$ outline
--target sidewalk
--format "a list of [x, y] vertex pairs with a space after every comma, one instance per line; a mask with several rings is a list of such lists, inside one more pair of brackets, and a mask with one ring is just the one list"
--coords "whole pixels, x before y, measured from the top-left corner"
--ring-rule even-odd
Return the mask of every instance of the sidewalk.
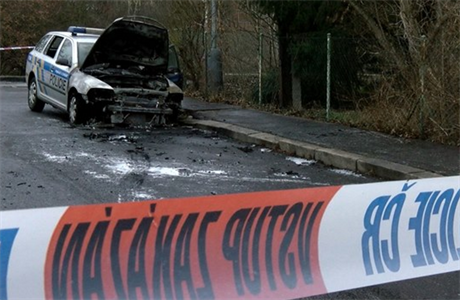
[[182, 104], [184, 109], [194, 117], [184, 121], [185, 124], [191, 125], [204, 129], [216, 130], [238, 140], [279, 150], [289, 154], [319, 161], [327, 165], [393, 180], [425, 178], [458, 175], [460, 166], [459, 148], [454, 146], [447, 146], [419, 140], [409, 140], [395, 137], [375, 132], [352, 128], [346, 126], [272, 114], [251, 109], [242, 109], [241, 107], [215, 103], [210, 103], [190, 98], [185, 98]]

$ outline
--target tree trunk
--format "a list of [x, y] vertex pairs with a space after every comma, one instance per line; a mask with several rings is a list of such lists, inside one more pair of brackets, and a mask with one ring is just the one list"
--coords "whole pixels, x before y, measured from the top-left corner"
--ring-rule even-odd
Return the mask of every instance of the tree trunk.
[[288, 33], [287, 28], [283, 28], [283, 26], [279, 26], [279, 52], [280, 70], [281, 74], [280, 79], [280, 93], [279, 106], [282, 108], [288, 108], [292, 106], [292, 85], [291, 56], [288, 49], [289, 45], [289, 37]]
[[302, 105], [302, 97], [301, 80], [299, 77], [293, 74], [292, 75], [292, 88], [293, 108], [297, 110], [302, 110], [303, 106]]

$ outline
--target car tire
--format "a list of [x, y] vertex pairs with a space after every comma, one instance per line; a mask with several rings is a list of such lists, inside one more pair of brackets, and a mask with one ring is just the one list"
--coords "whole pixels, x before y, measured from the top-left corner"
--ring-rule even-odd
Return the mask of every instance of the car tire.
[[69, 120], [71, 124], [79, 124], [84, 123], [87, 119], [87, 115], [86, 111], [85, 104], [83, 100], [79, 94], [74, 92], [73, 94], [72, 92], [69, 102], [69, 106], [68, 110], [69, 116]]
[[173, 110], [172, 114], [168, 115], [165, 115], [165, 119], [167, 124], [172, 124], [177, 123], [179, 115], [179, 113], [178, 109], [173, 109]]
[[28, 90], [28, 105], [30, 110], [35, 112], [39, 112], [43, 111], [45, 104], [44, 102], [39, 99], [38, 100], [37, 91], [37, 84], [35, 78], [36, 77], [31, 77], [29, 81]]

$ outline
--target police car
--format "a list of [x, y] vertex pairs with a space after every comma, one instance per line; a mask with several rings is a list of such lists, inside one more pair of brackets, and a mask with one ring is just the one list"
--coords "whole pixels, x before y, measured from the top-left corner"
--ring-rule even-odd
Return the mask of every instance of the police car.
[[94, 119], [116, 123], [124, 123], [133, 116], [142, 116], [146, 121], [152, 120], [159, 115], [174, 118], [179, 112], [184, 93], [175, 83], [168, 79], [168, 69], [169, 41], [167, 29], [156, 21], [149, 18], [136, 16], [117, 19], [104, 30], [92, 28], [70, 27], [68, 32], [50, 32], [41, 39], [27, 57], [26, 72], [26, 80], [28, 87], [28, 105], [32, 111], [41, 112], [46, 104], [68, 112], [70, 122], [74, 124], [81, 123]]

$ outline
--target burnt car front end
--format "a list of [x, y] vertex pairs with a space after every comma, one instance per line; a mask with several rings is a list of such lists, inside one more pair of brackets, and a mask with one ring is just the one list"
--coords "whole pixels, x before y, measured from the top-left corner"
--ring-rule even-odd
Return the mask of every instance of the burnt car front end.
[[85, 104], [86, 110], [90, 116], [99, 119], [108, 120], [112, 123], [126, 123], [133, 119], [151, 122], [159, 116], [175, 118], [179, 112], [183, 95], [182, 90], [167, 78], [169, 42], [167, 30], [154, 20], [141, 17], [126, 17], [114, 21], [104, 32], [96, 42], [82, 66], [71, 75], [70, 85], [81, 97]]

